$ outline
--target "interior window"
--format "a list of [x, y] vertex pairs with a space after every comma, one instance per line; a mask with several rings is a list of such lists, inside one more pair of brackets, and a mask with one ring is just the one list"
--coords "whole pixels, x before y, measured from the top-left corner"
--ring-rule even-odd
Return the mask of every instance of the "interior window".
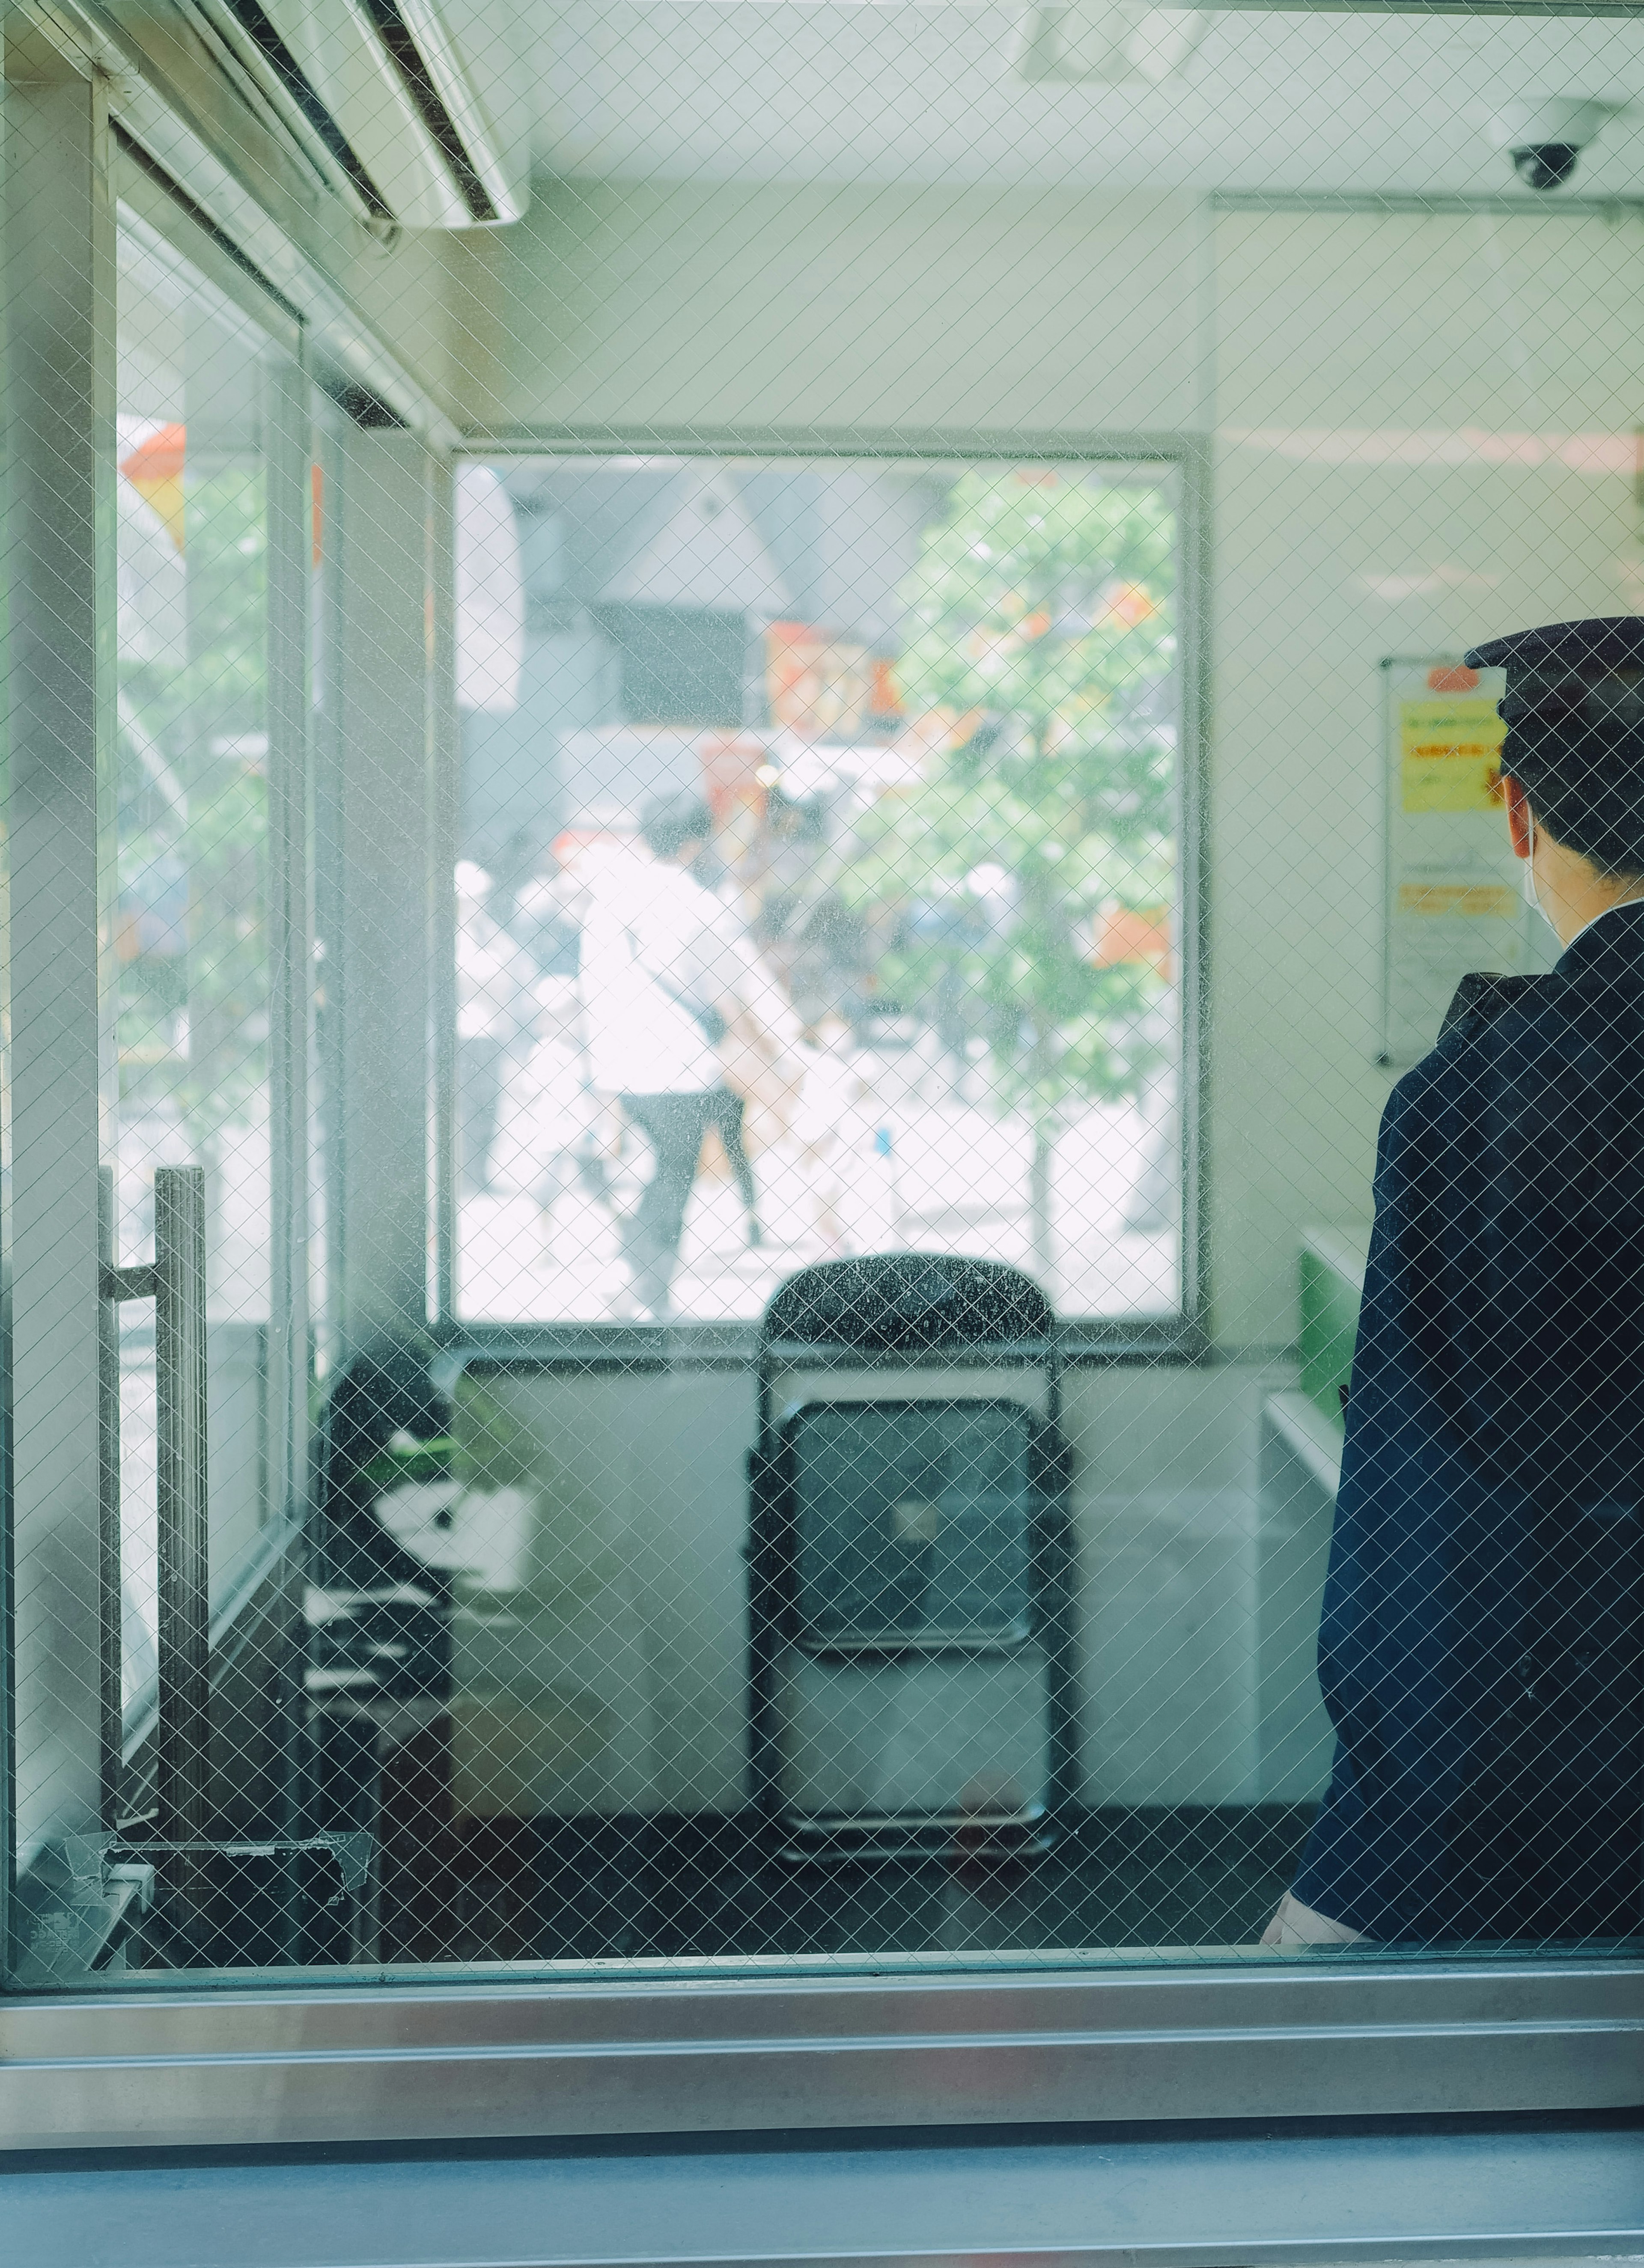
[[820, 1260], [912, 1249], [988, 1257], [1031, 1270], [1066, 1317], [1173, 1316], [1183, 1304], [1178, 504], [1169, 475], [1125, 466], [621, 459], [471, 464], [458, 475], [458, 685], [464, 748], [458, 931], [459, 1312], [483, 1322], [751, 1321], [795, 1268]]
[[[264, 335], [134, 215], [124, 216], [119, 237], [117, 903], [114, 929], [119, 1094], [110, 1257], [131, 1265], [153, 1256], [156, 1168], [195, 1164], [205, 1168], [208, 1344], [217, 1445], [210, 1476], [210, 1563], [219, 1600], [240, 1572], [265, 1517], [260, 1416], [270, 1295], [267, 480]], [[157, 1621], [155, 1308], [139, 1299], [119, 1306], [126, 1705], [130, 1711], [153, 1697]]]
[[[23, 620], [69, 556], [80, 639], [114, 564], [112, 726], [79, 652], [41, 649], [83, 700], [57, 801], [9, 806], [38, 865], [10, 880], [28, 1158], [0, 1214], [31, 1226], [26, 1410], [45, 1454], [16, 1483], [18, 1974], [29, 1987], [188, 1973], [683, 1973], [668, 1963], [1062, 1967], [1611, 1953], [1638, 1942], [1641, 1355], [1632, 1219], [1644, 846], [1626, 767], [1644, 762], [1636, 501], [1638, 216], [1530, 179], [1506, 146], [1398, 128], [1392, 168], [1453, 163], [1465, 192], [1249, 186], [1243, 128], [1220, 190], [1060, 174], [1062, 105], [1176, 119], [1178, 65], [1272, 92], [1272, 47], [1326, 33], [1226, 11], [1160, 77], [1046, 18], [1030, 72], [991, 36], [955, 59], [945, 10], [840, 9], [851, 195], [790, 136], [776, 185], [745, 171], [748, 41], [813, 115], [834, 66], [756, 9], [719, 56], [688, 144], [659, 153], [652, 14], [623, 26], [584, 126], [538, 121], [562, 167], [493, 231], [357, 219], [372, 322], [271, 336], [184, 258], [236, 265], [122, 213], [116, 437], [77, 558], [36, 504], [77, 495], [106, 407], [88, 380], [71, 450], [24, 423]], [[867, 144], [905, 50], [911, 85], [962, 90], [888, 125], [940, 177], [909, 186]], [[58, 1249], [80, 1256], [70, 1419], [52, 1409]], [[26, 902], [57, 828], [77, 850], [55, 926]], [[1572, 1027], [1562, 954], [1626, 1006]], [[1625, 140], [1586, 103], [1593, 180], [1610, 197]], [[1381, 50], [1347, 15], [1327, 37], [1346, 85]], [[96, 922], [101, 759], [114, 824], [107, 937]], [[32, 402], [82, 352], [30, 337]], [[692, 425], [687, 367], [748, 423]], [[452, 347], [439, 412], [415, 375], [433, 335]], [[91, 1269], [98, 1142], [107, 1162], [100, 1276]], [[962, 424], [901, 423], [909, 402], [968, 403]], [[1498, 643], [1538, 622], [1581, 622], [1594, 636]], [[89, 1170], [52, 1179], [58, 1120]], [[452, 342], [484, 336], [490, 396]], [[704, 266], [736, 293], [704, 323]], [[93, 1123], [100, 1037], [117, 1089]], [[1412, 1177], [1402, 1133], [1432, 1103]]]

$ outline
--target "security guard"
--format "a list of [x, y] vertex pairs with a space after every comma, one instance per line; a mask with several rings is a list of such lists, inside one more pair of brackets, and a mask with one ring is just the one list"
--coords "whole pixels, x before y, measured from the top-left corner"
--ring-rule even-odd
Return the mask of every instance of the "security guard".
[[1282, 1944], [1392, 1940], [1445, 1944], [1631, 1936], [1640, 1928], [1640, 1610], [1644, 1609], [1644, 619], [1559, 624], [1497, 640], [1468, 654], [1471, 666], [1507, 668], [1502, 789], [1529, 894], [1567, 948], [1550, 976], [1465, 983], [1434, 1049], [1395, 1086], [1380, 1129], [1372, 1241], [1348, 1404], [1345, 1453], [1320, 1635], [1320, 1680], [1338, 1740], [1332, 1778], [1294, 1883], [1264, 1941]]

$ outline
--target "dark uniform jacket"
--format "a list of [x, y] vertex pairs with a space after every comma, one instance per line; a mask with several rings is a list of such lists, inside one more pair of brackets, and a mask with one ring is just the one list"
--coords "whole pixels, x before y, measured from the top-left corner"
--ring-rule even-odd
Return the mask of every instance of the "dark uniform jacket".
[[1442, 1941], [1627, 1934], [1640, 1926], [1640, 1623], [1644, 1528], [1644, 903], [1605, 914], [1498, 1015], [1463, 1017], [1394, 1088], [1381, 1127], [1375, 1225], [1349, 1400], [1344, 1462], [1320, 1634], [1320, 1682], [1338, 1739], [1332, 1778], [1293, 1890], [1302, 1903], [1375, 1939]]

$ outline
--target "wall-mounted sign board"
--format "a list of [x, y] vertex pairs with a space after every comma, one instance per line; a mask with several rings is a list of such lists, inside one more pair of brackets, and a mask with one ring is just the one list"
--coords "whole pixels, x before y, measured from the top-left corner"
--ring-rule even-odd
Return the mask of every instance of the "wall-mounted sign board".
[[1535, 973], [1551, 967], [1559, 949], [1551, 930], [1523, 897], [1522, 865], [1512, 852], [1499, 778], [1503, 728], [1496, 711], [1504, 689], [1504, 673], [1468, 669], [1454, 658], [1390, 659], [1382, 662], [1386, 859], [1382, 1060], [1400, 1069], [1419, 1060], [1434, 1044], [1443, 1013], [1463, 975], [1474, 970]]

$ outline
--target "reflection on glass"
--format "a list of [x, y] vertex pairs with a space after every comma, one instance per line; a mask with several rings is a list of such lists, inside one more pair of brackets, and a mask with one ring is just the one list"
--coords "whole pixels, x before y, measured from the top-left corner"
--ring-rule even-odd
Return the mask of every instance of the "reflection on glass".
[[311, 398], [313, 458], [308, 469], [308, 707], [309, 763], [305, 798], [310, 975], [304, 1007], [307, 1063], [306, 1197], [307, 1209], [307, 1295], [314, 1374], [328, 1375], [336, 1356], [331, 1270], [333, 1224], [339, 1207], [332, 1180], [338, 1165], [335, 1141], [327, 1141], [338, 1073], [333, 1057], [335, 948], [338, 918], [335, 845], [341, 833], [335, 799], [340, 762], [343, 596], [339, 533], [343, 418], [317, 388]]
[[458, 679], [464, 727], [463, 862], [458, 872], [460, 1304], [472, 1319], [718, 1320], [756, 1315], [781, 1278], [810, 1260], [911, 1248], [984, 1256], [1027, 1268], [1069, 1314], [1169, 1314], [1179, 1306], [1176, 510], [1167, 477], [1121, 468], [626, 460], [472, 468], [459, 497]]
[[[118, 1258], [131, 1264], [152, 1252], [154, 1167], [197, 1162], [207, 1169], [208, 1287], [213, 1432], [211, 1537], [214, 1588], [232, 1575], [261, 1520], [258, 1426], [262, 1336], [269, 1304], [269, 982], [264, 908], [267, 824], [264, 337], [134, 217], [124, 215], [119, 239], [117, 1037], [119, 1081], [115, 1226]], [[121, 1308], [122, 1496], [128, 1700], [152, 1672], [155, 1468], [152, 1307], [136, 1302]]]

